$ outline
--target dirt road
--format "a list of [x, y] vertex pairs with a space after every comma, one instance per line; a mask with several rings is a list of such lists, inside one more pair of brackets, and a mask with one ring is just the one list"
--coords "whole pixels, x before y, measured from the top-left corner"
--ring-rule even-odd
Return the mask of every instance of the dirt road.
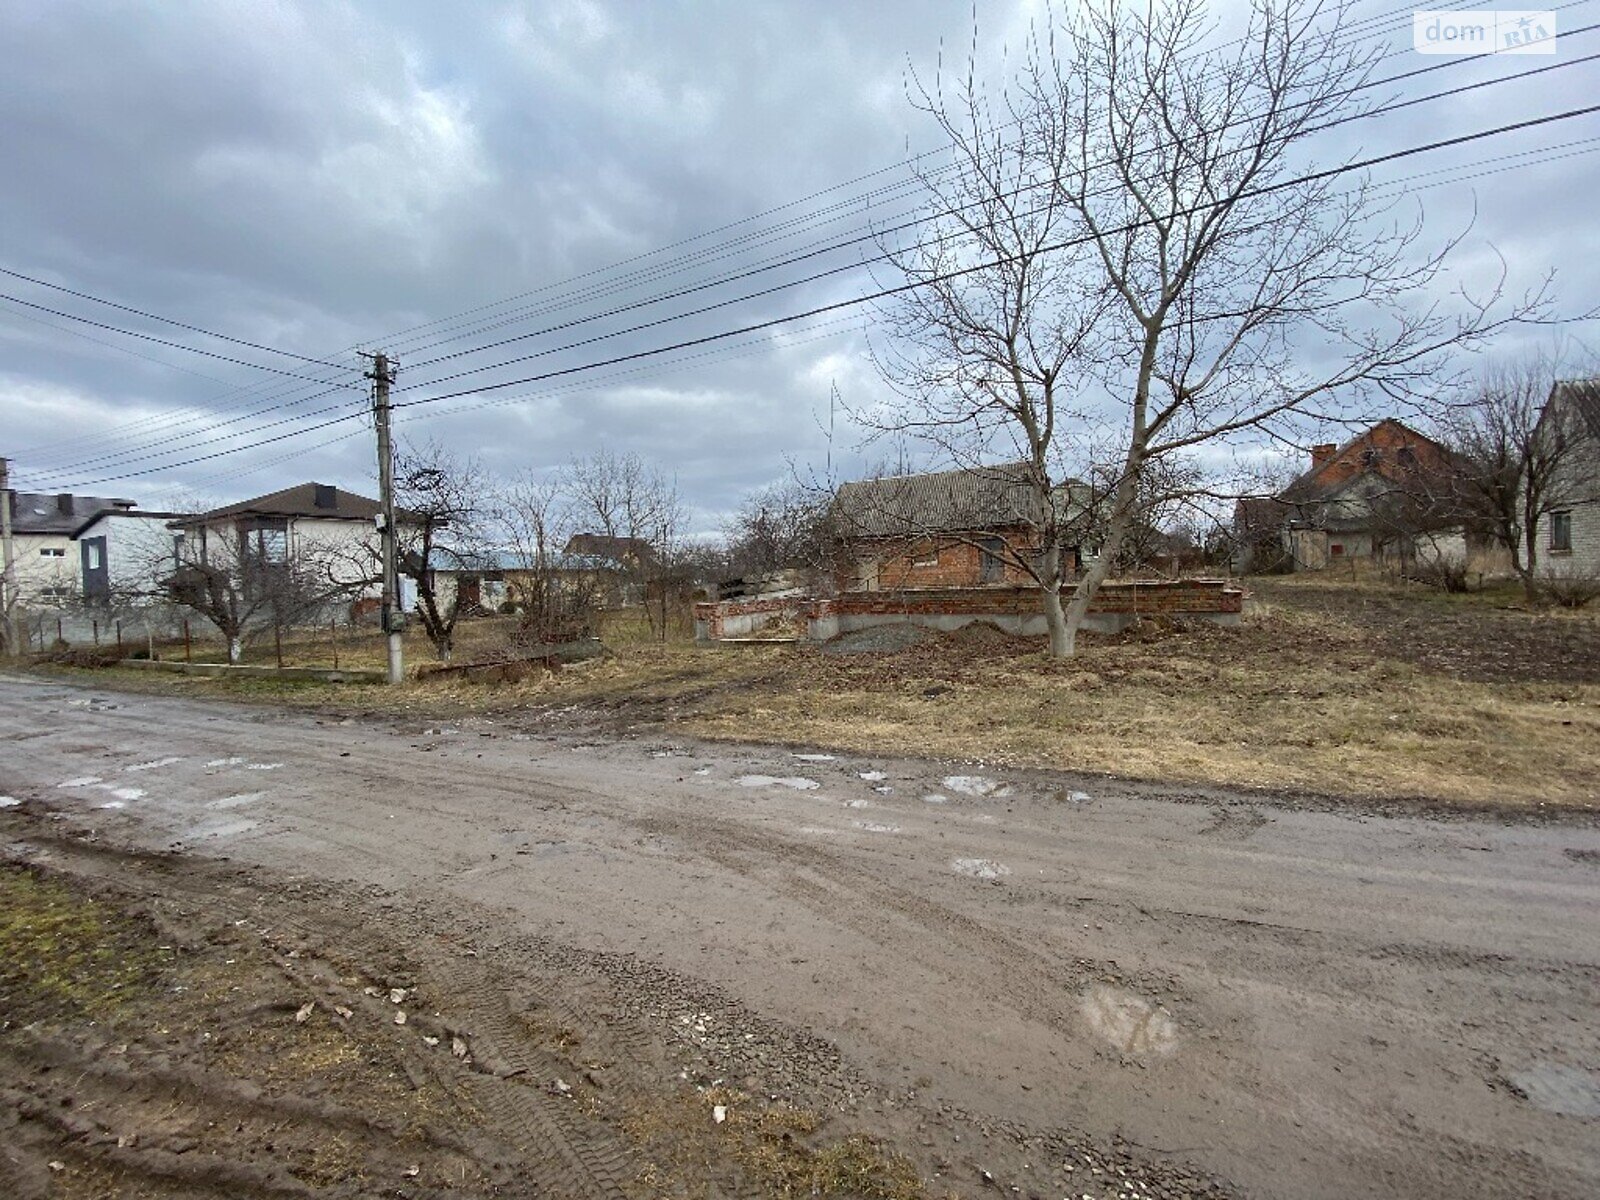
[[[785, 1081], [869, 1118], [948, 1189], [1026, 1195], [1139, 1194], [1107, 1188], [1118, 1163], [1156, 1179], [1261, 1196], [1593, 1196], [1600, 1193], [1600, 836], [1594, 826], [1340, 812], [1221, 793], [1171, 794], [1115, 783], [902, 759], [834, 757], [577, 732], [527, 716], [438, 725], [368, 722], [0, 679], [0, 795], [15, 800], [0, 834], [11, 856], [51, 855], [49, 836], [92, 831], [96, 842], [253, 866], [326, 896], [381, 894], [397, 928], [475, 939], [474, 971], [517, 957], [608, 963], [620, 1009], [762, 1089]], [[1106, 1177], [1068, 1170], [1054, 1149], [1075, 1139], [1106, 1150]]]

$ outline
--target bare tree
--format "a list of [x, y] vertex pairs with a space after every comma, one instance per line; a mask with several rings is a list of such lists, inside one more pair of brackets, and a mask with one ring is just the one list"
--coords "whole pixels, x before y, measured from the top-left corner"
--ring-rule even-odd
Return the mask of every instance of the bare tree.
[[[459, 572], [482, 564], [488, 549], [488, 519], [493, 507], [486, 476], [475, 459], [459, 457], [433, 441], [417, 445], [406, 444], [397, 455], [394, 474], [397, 517], [399, 572], [415, 584], [417, 614], [440, 662], [449, 662], [453, 653], [456, 627], [464, 607]], [[455, 582], [442, 588], [439, 572], [451, 571]], [[380, 563], [382, 554], [374, 544], [371, 551]]]
[[1485, 536], [1500, 541], [1509, 549], [1512, 565], [1530, 602], [1540, 596], [1539, 532], [1550, 514], [1579, 504], [1600, 502], [1600, 484], [1578, 467], [1586, 446], [1582, 435], [1568, 428], [1561, 413], [1545, 414], [1557, 383], [1558, 366], [1547, 358], [1536, 356], [1495, 366], [1486, 373], [1466, 403], [1453, 407], [1441, 422], [1448, 442], [1462, 461], [1459, 498], [1462, 517]]
[[[956, 147], [961, 183], [934, 187], [932, 233], [899, 257], [918, 288], [897, 308], [900, 360], [887, 372], [916, 403], [900, 426], [973, 459], [1009, 440], [1033, 463], [1089, 462], [1112, 472], [1100, 554], [1079, 577], [1059, 619], [1049, 567], [1039, 572], [1055, 655], [1072, 654], [1078, 629], [1140, 515], [1145, 481], [1154, 464], [1210, 443], [1237, 443], [1266, 429], [1288, 436], [1301, 419], [1357, 404], [1374, 391], [1417, 398], [1438, 373], [1441, 354], [1537, 310], [1537, 297], [1494, 317], [1499, 292], [1448, 311], [1433, 293], [1450, 242], [1432, 254], [1418, 252], [1422, 223], [1387, 224], [1371, 179], [1305, 171], [1304, 143], [1333, 120], [1357, 116], [1377, 58], [1346, 33], [1346, 7], [1312, 0], [1252, 0], [1244, 36], [1219, 47], [1200, 0], [1158, 0], [1146, 6], [1098, 0], [1079, 7], [1033, 41], [1017, 83], [995, 107], [971, 79], [952, 96], [923, 93], [923, 106]], [[993, 106], [1014, 125], [1015, 139], [991, 119]]]
[[507, 551], [503, 558], [507, 598], [520, 616], [512, 641], [512, 650], [548, 643], [574, 640], [591, 633], [599, 588], [592, 573], [568, 570], [563, 548], [572, 532], [572, 504], [561, 475], [526, 472], [501, 491], [495, 519], [496, 539]]
[[165, 561], [153, 567], [151, 578], [159, 580], [158, 593], [167, 601], [193, 611], [215, 626], [226, 642], [229, 663], [239, 664], [246, 644], [266, 629], [286, 627], [314, 616], [323, 606], [346, 598], [361, 585], [342, 580], [334, 563], [321, 555], [294, 549], [281, 529], [240, 529], [228, 524], [209, 528], [194, 526]]
[[795, 481], [770, 485], [747, 496], [723, 528], [727, 546], [728, 567], [733, 573], [748, 574], [770, 573], [787, 568], [822, 569], [828, 564], [832, 548], [829, 520], [829, 495]]
[[573, 521], [585, 532], [605, 539], [600, 543], [586, 543], [612, 561], [619, 574], [647, 601], [652, 580], [660, 592], [663, 608], [660, 615], [649, 602], [644, 607], [653, 629], [662, 640], [666, 635], [665, 610], [666, 587], [683, 532], [685, 513], [675, 483], [634, 452], [618, 456], [603, 449], [571, 462], [566, 483], [573, 507]]

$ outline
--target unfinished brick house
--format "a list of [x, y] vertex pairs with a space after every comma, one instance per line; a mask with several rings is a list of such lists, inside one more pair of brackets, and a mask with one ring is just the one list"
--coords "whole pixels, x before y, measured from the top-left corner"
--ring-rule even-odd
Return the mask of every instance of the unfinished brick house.
[[[1019, 585], [1033, 582], [1017, 559], [1031, 559], [1039, 553], [1046, 515], [1028, 481], [1028, 464], [1013, 464], [857, 481], [841, 486], [830, 517], [840, 546], [836, 584], [841, 592]], [[1081, 566], [1080, 547], [1074, 544], [1063, 547], [1063, 563], [1071, 571]], [[1070, 483], [1057, 488], [1060, 505], [1075, 504], [1080, 486]]]
[[1309, 469], [1274, 497], [1240, 500], [1235, 510], [1235, 535], [1242, 549], [1234, 564], [1241, 570], [1264, 570], [1282, 564], [1294, 570], [1317, 570], [1352, 559], [1416, 560], [1430, 558], [1464, 559], [1472, 549], [1455, 507], [1460, 467], [1448, 449], [1399, 421], [1387, 418], [1343, 445], [1321, 444], [1312, 447]]

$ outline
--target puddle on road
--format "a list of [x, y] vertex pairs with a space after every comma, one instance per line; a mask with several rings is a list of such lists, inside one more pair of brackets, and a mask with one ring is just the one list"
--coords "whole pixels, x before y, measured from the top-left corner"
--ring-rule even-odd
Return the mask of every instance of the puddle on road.
[[797, 831], [802, 834], [816, 836], [829, 836], [838, 834], [840, 830], [833, 828], [810, 826], [801, 826]]
[[99, 809], [104, 810], [117, 810], [125, 808], [125, 802], [120, 800], [114, 800], [95, 806]]
[[983, 880], [994, 880], [1011, 873], [1010, 868], [996, 861], [978, 858], [956, 858], [951, 865], [957, 873]]
[[901, 827], [875, 822], [857, 821], [853, 824], [863, 831], [875, 833], [898, 833]]
[[942, 794], [935, 793], [923, 796], [923, 802], [931, 804], [948, 804], [949, 798]]
[[844, 807], [860, 809], [872, 806], [872, 802], [861, 798], [854, 798], [844, 802]]
[[19, 806], [22, 802], [16, 798], [6, 795], [0, 795], [0, 808], [7, 808]]
[[1013, 794], [1012, 787], [997, 780], [983, 776], [950, 776], [942, 781], [945, 789], [958, 794], [977, 797], [988, 796], [1003, 798]]
[[90, 787], [101, 784], [101, 778], [96, 776], [86, 776], [67, 780], [57, 785], [61, 789]]
[[253, 771], [266, 771], [275, 770], [281, 768], [284, 764], [280, 762], [272, 763], [247, 763], [243, 769]]
[[1560, 1115], [1592, 1118], [1600, 1117], [1600, 1072], [1556, 1064], [1543, 1063], [1509, 1076], [1509, 1081], [1530, 1103], [1543, 1110]]
[[1178, 1047], [1179, 1037], [1177, 1025], [1165, 1009], [1129, 992], [1103, 985], [1096, 985], [1086, 992], [1080, 1004], [1080, 1011], [1093, 1030], [1126, 1054], [1166, 1056]]
[[880, 782], [888, 778], [885, 772], [873, 771], [858, 772], [858, 778], [870, 783]]
[[217, 768], [227, 766], [233, 766], [242, 764], [245, 760], [241, 757], [236, 757], [221, 758], [208, 761], [205, 765], [208, 768]]
[[220, 821], [206, 822], [189, 829], [187, 836], [195, 840], [224, 838], [238, 835], [256, 829], [260, 823], [256, 821], [242, 818], [229, 821]]
[[245, 805], [260, 800], [265, 793], [256, 792], [252, 793], [244, 793], [227, 796], [208, 802], [206, 806], [213, 809], [226, 809]]
[[740, 786], [751, 787], [782, 786], [798, 790], [814, 790], [821, 786], [816, 780], [801, 777], [777, 777], [756, 774], [738, 777], [736, 781]]
[[791, 753], [791, 757], [797, 760], [811, 762], [829, 762], [836, 761], [836, 756], [831, 754], [819, 753], [799, 753]]

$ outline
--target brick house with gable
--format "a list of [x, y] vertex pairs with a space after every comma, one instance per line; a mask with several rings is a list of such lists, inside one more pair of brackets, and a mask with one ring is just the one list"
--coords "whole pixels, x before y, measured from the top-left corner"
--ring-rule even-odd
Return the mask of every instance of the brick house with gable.
[[1342, 445], [1329, 443], [1312, 446], [1310, 468], [1275, 496], [1243, 499], [1235, 507], [1235, 535], [1242, 549], [1235, 566], [1244, 570], [1269, 569], [1273, 559], [1286, 560], [1293, 570], [1319, 570], [1343, 561], [1374, 558], [1412, 562], [1427, 559], [1465, 559], [1471, 549], [1454, 498], [1459, 494], [1460, 464], [1446, 447], [1394, 419], [1385, 419]]
[[[1048, 515], [1031, 485], [1026, 462], [857, 481], [841, 485], [830, 515], [840, 551], [836, 585], [844, 592], [1019, 585], [1033, 582], [1016, 560], [1038, 556]], [[1056, 488], [1065, 526], [1072, 511], [1083, 511], [1083, 485], [1071, 481]], [[1081, 568], [1084, 554], [1077, 543], [1062, 546], [1063, 563], [1069, 573]]]

